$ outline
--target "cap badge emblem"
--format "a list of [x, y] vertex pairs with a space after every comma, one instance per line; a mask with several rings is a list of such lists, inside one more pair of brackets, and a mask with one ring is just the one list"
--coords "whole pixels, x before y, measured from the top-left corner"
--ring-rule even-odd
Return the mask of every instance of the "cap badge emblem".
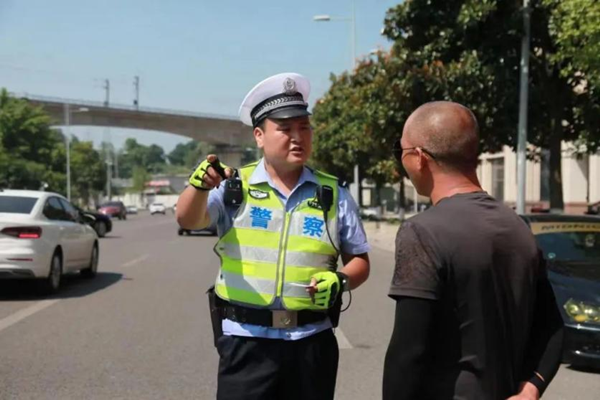
[[297, 93], [296, 84], [296, 83], [293, 79], [288, 77], [283, 81], [284, 93], [287, 95], [293, 95]]

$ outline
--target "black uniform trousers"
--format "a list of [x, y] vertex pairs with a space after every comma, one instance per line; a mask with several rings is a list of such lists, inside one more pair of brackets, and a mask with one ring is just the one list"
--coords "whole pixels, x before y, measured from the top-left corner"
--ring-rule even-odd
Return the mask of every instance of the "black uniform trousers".
[[338, 344], [332, 330], [330, 329], [306, 338], [294, 341], [233, 336], [223, 336], [218, 339], [217, 348], [220, 356], [218, 380], [217, 400], [332, 400], [334, 396], [339, 355]]

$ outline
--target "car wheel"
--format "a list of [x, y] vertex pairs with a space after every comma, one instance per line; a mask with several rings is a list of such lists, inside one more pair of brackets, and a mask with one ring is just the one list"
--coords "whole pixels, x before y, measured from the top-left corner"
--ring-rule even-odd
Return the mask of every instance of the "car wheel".
[[99, 221], [94, 224], [94, 228], [99, 238], [100, 236], [101, 238], [105, 236], [107, 232], [107, 228], [106, 223], [102, 221]]
[[182, 229], [178, 229], [178, 235], [181, 236], [183, 235], [183, 230]]
[[49, 295], [55, 293], [59, 290], [62, 276], [62, 259], [59, 252], [55, 251], [52, 258], [48, 277], [43, 279], [39, 283], [39, 289], [42, 294]]
[[97, 271], [99, 259], [99, 253], [97, 244], [94, 244], [91, 255], [89, 267], [85, 269], [81, 270], [81, 275], [86, 278], [88, 279], [92, 279], [93, 278], [97, 275]]

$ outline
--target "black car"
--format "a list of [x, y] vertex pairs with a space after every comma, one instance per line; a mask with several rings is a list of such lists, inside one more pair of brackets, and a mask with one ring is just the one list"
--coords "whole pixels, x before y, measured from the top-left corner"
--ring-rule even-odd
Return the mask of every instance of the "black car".
[[527, 215], [523, 217], [530, 227], [547, 261], [549, 279], [553, 287], [559, 307], [565, 323], [565, 338], [562, 362], [600, 367], [600, 218], [592, 216], [574, 216], [546, 214], [544, 215]]
[[104, 214], [96, 212], [84, 210], [78, 207], [76, 208], [82, 216], [86, 224], [90, 225], [96, 232], [99, 237], [103, 237], [112, 230], [112, 222], [110, 217]]
[[186, 229], [179, 227], [178, 230], [178, 234], [179, 236], [194, 235], [206, 235], [213, 236], [217, 235], [217, 231], [215, 227], [210, 226], [202, 229], [193, 229], [195, 230]]

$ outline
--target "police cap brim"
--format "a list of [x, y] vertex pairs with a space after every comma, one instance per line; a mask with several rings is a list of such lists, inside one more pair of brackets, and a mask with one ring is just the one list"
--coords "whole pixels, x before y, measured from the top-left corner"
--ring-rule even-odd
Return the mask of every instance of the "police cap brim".
[[312, 114], [305, 108], [299, 108], [292, 107], [288, 108], [285, 108], [277, 110], [267, 115], [266, 118], [278, 120], [282, 120], [306, 116], [310, 116]]

